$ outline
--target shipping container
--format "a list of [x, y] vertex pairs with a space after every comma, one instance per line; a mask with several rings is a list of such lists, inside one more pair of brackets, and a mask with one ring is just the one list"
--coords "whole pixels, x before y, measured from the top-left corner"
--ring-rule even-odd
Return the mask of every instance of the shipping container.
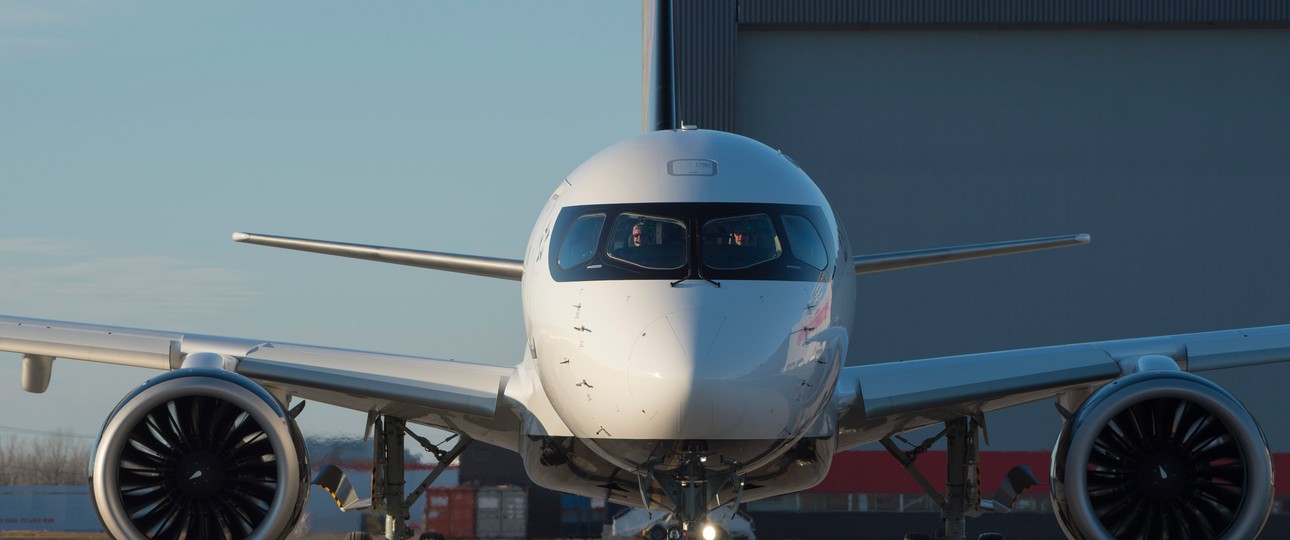
[[[313, 437], [305, 439], [313, 462], [310, 478], [316, 476], [322, 465], [332, 465], [340, 468], [361, 498], [371, 493], [372, 483], [371, 443], [353, 439], [330, 439]], [[344, 533], [362, 531], [378, 533], [384, 529], [384, 516], [367, 517], [366, 513], [340, 511], [334, 498], [329, 492], [319, 486], [311, 486], [307, 502], [295, 532], [304, 535], [319, 535], [327, 533]], [[410, 454], [405, 457], [405, 477], [409, 486], [417, 485], [434, 470], [436, 464], [413, 461], [421, 458]], [[459, 467], [449, 466], [432, 484], [432, 488], [448, 488], [458, 485]], [[423, 516], [410, 509], [413, 514], [407, 525], [419, 532], [424, 530]], [[470, 505], [469, 516], [473, 520], [473, 492], [469, 498]]]
[[69, 486], [0, 486], [0, 532], [29, 530], [46, 531], [67, 531], [86, 532], [101, 531], [102, 527], [96, 516], [87, 485]]
[[527, 493], [525, 488], [518, 486], [491, 486], [478, 488], [476, 500], [476, 515], [475, 532], [478, 539], [517, 539], [526, 537], [527, 505]]
[[476, 511], [476, 496], [475, 489], [470, 487], [433, 487], [425, 492], [424, 533], [437, 532], [450, 539], [474, 538], [476, 533], [475, 527]]
[[606, 505], [603, 499], [592, 500], [586, 497], [567, 494], [561, 494], [561, 536], [569, 538], [597, 538], [601, 536], [606, 522]]

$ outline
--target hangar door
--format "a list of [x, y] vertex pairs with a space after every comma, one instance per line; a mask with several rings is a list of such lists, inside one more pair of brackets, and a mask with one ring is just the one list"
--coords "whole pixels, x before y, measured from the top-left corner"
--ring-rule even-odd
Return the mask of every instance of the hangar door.
[[[735, 123], [739, 132], [788, 152], [819, 183], [846, 225], [856, 251], [866, 253], [1086, 232], [1094, 237], [1090, 246], [861, 277], [857, 336], [853, 337], [851, 364], [1002, 349], [1290, 322], [1290, 31], [1282, 29], [1130, 29], [739, 31], [737, 45]], [[1214, 375], [1263, 419], [1276, 418], [1290, 365]], [[1059, 426], [1050, 404], [1002, 414], [1028, 419], [1043, 416], [1051, 430], [991, 431], [1004, 447], [1049, 448]], [[1264, 421], [1273, 449], [1290, 450], [1290, 430], [1272, 428]]]

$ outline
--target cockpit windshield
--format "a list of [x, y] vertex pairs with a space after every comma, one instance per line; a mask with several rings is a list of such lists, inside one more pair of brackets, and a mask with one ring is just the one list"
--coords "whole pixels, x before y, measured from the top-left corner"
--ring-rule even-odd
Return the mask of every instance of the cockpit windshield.
[[624, 212], [617, 217], [605, 251], [608, 257], [617, 261], [647, 269], [660, 270], [669, 270], [683, 267], [687, 261], [687, 232], [685, 224], [681, 221], [673, 218]]
[[838, 245], [824, 241], [832, 236], [820, 233], [828, 230], [823, 211], [817, 207], [794, 205], [689, 203], [683, 204], [651, 203], [570, 207], [563, 209], [556, 222], [550, 247], [550, 265], [553, 277], [558, 281], [642, 279], [676, 279], [699, 276], [711, 279], [743, 279], [816, 281], [821, 273], [831, 268]]
[[782, 245], [772, 220], [767, 214], [762, 213], [709, 220], [703, 224], [702, 231], [703, 248], [702, 253], [704, 266], [720, 270], [733, 270], [747, 268], [779, 258], [782, 253]]

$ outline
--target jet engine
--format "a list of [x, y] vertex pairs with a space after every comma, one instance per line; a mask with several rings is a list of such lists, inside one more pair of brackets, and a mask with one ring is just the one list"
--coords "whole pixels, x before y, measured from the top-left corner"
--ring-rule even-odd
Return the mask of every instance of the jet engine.
[[279, 540], [292, 530], [308, 497], [308, 464], [303, 440], [293, 418], [271, 394], [245, 377], [227, 371], [204, 369], [180, 369], [155, 378], [130, 393], [108, 417], [98, 440], [91, 465], [91, 491], [99, 518], [112, 537], [122, 539], [166, 538]]
[[1100, 388], [1070, 417], [1058, 439], [1052, 456], [1051, 495], [1058, 520], [1068, 537], [1075, 539], [1110, 539], [1203, 538], [1247, 539], [1256, 537], [1266, 521], [1272, 505], [1272, 465], [1267, 443], [1257, 423], [1238, 400], [1219, 386], [1201, 377], [1172, 369], [1145, 371], [1125, 376]]

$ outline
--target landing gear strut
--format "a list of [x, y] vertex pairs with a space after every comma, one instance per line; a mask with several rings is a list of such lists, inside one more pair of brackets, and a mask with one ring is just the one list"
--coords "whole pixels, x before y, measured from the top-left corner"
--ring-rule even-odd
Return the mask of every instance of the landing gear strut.
[[[905, 468], [941, 509], [942, 528], [936, 537], [948, 540], [966, 540], [966, 517], [975, 517], [987, 512], [1009, 512], [1022, 490], [1039, 483], [1028, 467], [1018, 466], [1011, 469], [993, 500], [982, 500], [980, 491], [978, 434], [984, 431], [983, 417], [977, 416], [951, 419], [940, 432], [908, 451], [899, 449], [890, 436], [882, 438], [881, 443]], [[947, 471], [946, 492], [943, 498], [914, 466], [915, 460], [941, 438], [945, 438], [947, 443]]]
[[704, 451], [696, 450], [681, 453], [671, 460], [675, 467], [663, 470], [657, 460], [645, 465], [647, 473], [639, 478], [641, 493], [646, 509], [650, 510], [650, 499], [648, 495], [652, 484], [657, 481], [664, 495], [673, 502], [673, 514], [681, 529], [669, 531], [668, 537], [701, 538], [700, 532], [707, 523], [709, 502], [717, 498], [718, 507], [721, 503], [719, 493], [728, 486], [736, 486], [736, 496], [732, 502], [736, 508], [742, 499], [743, 483], [736, 473], [737, 463], [723, 461], [720, 469], [711, 469], [708, 465], [709, 458]]
[[[457, 439], [457, 443], [449, 450], [443, 450], [433, 443], [409, 430], [404, 419], [388, 416], [376, 417], [374, 425], [377, 431], [374, 437], [373, 452], [373, 487], [371, 512], [385, 514], [385, 539], [390, 540], [404, 540], [411, 537], [413, 533], [406, 526], [412, 505], [464, 450], [473, 440], [465, 434], [454, 435], [447, 440]], [[411, 436], [427, 451], [434, 455], [438, 463], [433, 471], [404, 499], [404, 439], [405, 435]]]

